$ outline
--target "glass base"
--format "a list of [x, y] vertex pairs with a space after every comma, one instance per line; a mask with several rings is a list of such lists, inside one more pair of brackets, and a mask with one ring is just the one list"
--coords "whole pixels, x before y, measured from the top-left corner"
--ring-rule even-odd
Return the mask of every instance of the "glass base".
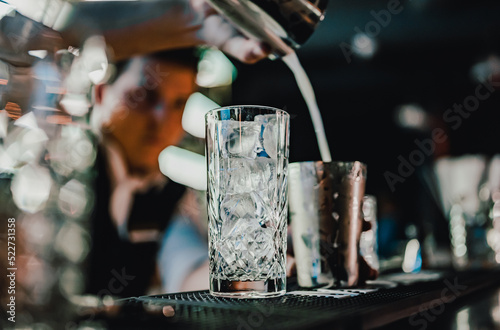
[[210, 292], [213, 296], [231, 298], [238, 298], [242, 299], [249, 298], [270, 298], [282, 296], [286, 293], [286, 279], [277, 278], [279, 279], [274, 279], [258, 281], [236, 281], [212, 279], [210, 285]]

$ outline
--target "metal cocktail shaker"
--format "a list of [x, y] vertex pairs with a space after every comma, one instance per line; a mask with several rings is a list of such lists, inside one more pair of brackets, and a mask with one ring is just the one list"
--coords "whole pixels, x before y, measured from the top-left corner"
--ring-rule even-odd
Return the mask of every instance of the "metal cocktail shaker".
[[307, 41], [316, 28], [319, 22], [323, 20], [325, 11], [327, 4], [327, 0], [207, 0], [213, 7], [233, 24], [239, 28], [241, 32], [248, 37], [262, 41], [268, 44], [272, 49], [270, 57], [275, 58], [282, 57], [291, 53]]
[[296, 263], [298, 284], [302, 287], [313, 287], [323, 285], [341, 287], [354, 287], [374, 279], [378, 276], [378, 266], [360, 250], [360, 244], [362, 232], [368, 229], [364, 222], [363, 204], [367, 172], [367, 165], [358, 161], [350, 162], [334, 161], [336, 162], [297, 162], [289, 164], [289, 203], [292, 234], [292, 242]]

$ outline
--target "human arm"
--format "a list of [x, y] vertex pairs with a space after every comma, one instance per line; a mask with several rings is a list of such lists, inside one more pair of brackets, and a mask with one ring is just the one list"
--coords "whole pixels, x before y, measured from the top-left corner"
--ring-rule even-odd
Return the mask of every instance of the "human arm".
[[[59, 17], [50, 20], [50, 26], [59, 32], [67, 45], [80, 46], [87, 37], [98, 34], [104, 36], [107, 44], [110, 48], [114, 60], [120, 60], [135, 55], [167, 49], [185, 47], [205, 44], [216, 47], [239, 60], [246, 63], [253, 63], [266, 57], [269, 53], [268, 47], [256, 41], [245, 37], [223, 18], [216, 13], [204, 0], [151, 0], [149, 1], [88, 1], [72, 3], [62, 2]], [[39, 19], [36, 2], [23, 0], [10, 0], [17, 8], [19, 12], [35, 19]]]

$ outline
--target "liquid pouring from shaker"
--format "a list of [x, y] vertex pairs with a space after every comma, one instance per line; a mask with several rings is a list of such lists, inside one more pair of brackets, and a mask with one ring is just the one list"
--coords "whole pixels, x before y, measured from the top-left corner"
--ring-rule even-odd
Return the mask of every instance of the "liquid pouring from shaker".
[[332, 159], [321, 116], [311, 84], [294, 51], [305, 43], [315, 30], [317, 26], [324, 18], [328, 0], [207, 0], [210, 5], [233, 24], [246, 36], [265, 43], [271, 47], [269, 58], [274, 59], [281, 58], [292, 71], [309, 110], [317, 139], [322, 161], [329, 163]]

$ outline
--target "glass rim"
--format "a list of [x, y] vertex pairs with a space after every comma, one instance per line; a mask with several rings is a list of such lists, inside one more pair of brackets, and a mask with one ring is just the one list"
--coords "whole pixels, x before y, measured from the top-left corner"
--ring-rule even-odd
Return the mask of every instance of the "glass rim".
[[270, 106], [258, 105], [244, 104], [246, 105], [234, 105], [218, 107], [210, 110], [205, 114], [205, 118], [206, 118], [210, 115], [220, 112], [224, 110], [228, 110], [246, 108], [253, 108], [272, 111], [276, 113], [279, 113], [283, 115], [290, 116], [288, 112], [282, 109]]
[[306, 161], [290, 162], [288, 165], [290, 169], [294, 170], [299, 169], [306, 166], [314, 166], [315, 168], [320, 167], [320, 168], [327, 167], [332, 171], [337, 172], [337, 175], [348, 176], [353, 176], [351, 175], [359, 176], [359, 175], [365, 178], [367, 177], [367, 171], [368, 167], [366, 163], [360, 161], [354, 160], [356, 161], [333, 161], [329, 162], [317, 161]]

